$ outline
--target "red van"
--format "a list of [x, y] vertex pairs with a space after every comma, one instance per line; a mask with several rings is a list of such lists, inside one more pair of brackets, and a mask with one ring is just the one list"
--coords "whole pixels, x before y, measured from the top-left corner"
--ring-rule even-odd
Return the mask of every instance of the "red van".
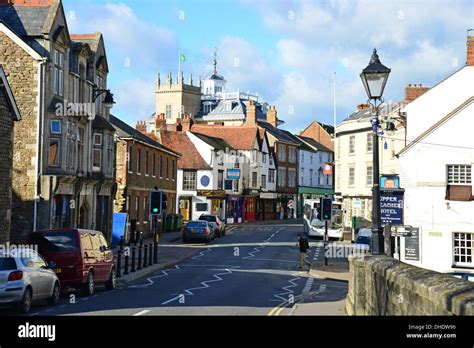
[[88, 230], [74, 229], [62, 229], [60, 230], [48, 230], [33, 232], [30, 237], [28, 245], [37, 245], [38, 251], [51, 266], [55, 271], [61, 283], [62, 289], [68, 286], [80, 289], [84, 295], [89, 296], [94, 293], [94, 284], [103, 283], [108, 290], [114, 289], [116, 285], [116, 277], [114, 256], [112, 251], [101, 232]]

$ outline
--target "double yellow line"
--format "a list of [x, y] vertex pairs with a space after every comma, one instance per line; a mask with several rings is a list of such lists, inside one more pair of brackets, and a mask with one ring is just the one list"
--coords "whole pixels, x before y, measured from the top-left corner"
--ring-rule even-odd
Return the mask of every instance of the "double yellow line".
[[281, 312], [286, 308], [285, 304], [278, 306], [272, 309], [267, 315], [268, 316], [276, 316], [280, 315]]

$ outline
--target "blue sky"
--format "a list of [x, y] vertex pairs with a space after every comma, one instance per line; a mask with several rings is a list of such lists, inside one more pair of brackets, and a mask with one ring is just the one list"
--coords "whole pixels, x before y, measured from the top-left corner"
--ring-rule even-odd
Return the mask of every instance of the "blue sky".
[[358, 73], [367, 65], [373, 48], [377, 47], [382, 62], [392, 69], [385, 95], [386, 100], [401, 100], [407, 83], [419, 83], [430, 86], [465, 64], [465, 45], [467, 28], [474, 28], [474, 0], [313, 0], [175, 0], [125, 0], [121, 1], [89, 0], [63, 0], [70, 33], [86, 33], [99, 31], [104, 34], [110, 68], [109, 85], [118, 100], [113, 113], [132, 125], [154, 112], [155, 99], [154, 90], [157, 73], [165, 77], [170, 70], [176, 77], [179, 51], [185, 54], [187, 61], [181, 65], [186, 80], [193, 74], [194, 81], [210, 72], [214, 47], [218, 48], [219, 72], [223, 74], [228, 82], [227, 89], [258, 92], [261, 99], [277, 106], [279, 117], [286, 121], [286, 128], [295, 132], [304, 129], [313, 119], [332, 124], [333, 104], [333, 73], [337, 71], [337, 118], [339, 122], [354, 110], [357, 104], [365, 101], [366, 97]]

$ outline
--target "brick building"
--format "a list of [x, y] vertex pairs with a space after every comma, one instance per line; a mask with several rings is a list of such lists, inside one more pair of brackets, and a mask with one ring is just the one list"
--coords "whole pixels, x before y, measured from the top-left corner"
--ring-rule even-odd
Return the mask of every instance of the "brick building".
[[0, 243], [4, 243], [10, 240], [12, 189], [13, 151], [13, 127], [14, 121], [20, 121], [21, 117], [17, 105], [2, 67], [0, 65]]
[[14, 163], [12, 223], [16, 226], [11, 241], [22, 241], [32, 230], [67, 227], [77, 227], [100, 230], [110, 239], [111, 231], [113, 186], [115, 182], [113, 128], [108, 121], [109, 111], [104, 101], [104, 95], [99, 96], [99, 92], [107, 88], [108, 68], [103, 38], [100, 33], [70, 36], [63, 7], [60, 0], [23, 1], [19, 0], [0, 0], [0, 43], [2, 47], [2, 62], [23, 119], [14, 126]]
[[146, 135], [146, 128], [145, 123], [138, 123], [135, 129], [112, 115], [110, 119], [116, 130], [117, 140], [116, 165], [116, 175], [117, 187], [114, 210], [116, 212], [126, 212], [129, 216], [129, 221], [136, 220], [137, 230], [145, 234], [154, 231], [155, 225], [149, 215], [149, 193], [156, 188], [167, 194], [167, 213], [175, 213], [176, 209], [177, 175], [177, 164], [180, 154], [164, 146]]

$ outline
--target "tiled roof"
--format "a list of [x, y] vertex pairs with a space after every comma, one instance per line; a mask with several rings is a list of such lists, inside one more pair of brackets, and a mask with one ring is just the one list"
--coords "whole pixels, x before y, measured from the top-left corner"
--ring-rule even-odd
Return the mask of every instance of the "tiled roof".
[[50, 8], [49, 6], [22, 6], [0, 5], [0, 20], [7, 24], [18, 36], [43, 36], [43, 28], [48, 16]]
[[254, 146], [257, 135], [258, 128], [255, 126], [213, 126], [201, 125], [197, 124], [192, 127], [192, 131], [198, 133], [214, 137], [223, 139], [234, 148], [240, 150], [252, 150]]
[[326, 147], [312, 138], [308, 137], [300, 136], [296, 136], [301, 139], [305, 142], [316, 148], [321, 151], [333, 153], [334, 151]]
[[110, 115], [110, 121], [116, 131], [117, 135], [124, 138], [133, 138], [144, 143], [149, 145], [163, 150], [169, 152], [176, 154], [177, 156], [181, 156], [179, 152], [174, 151], [170, 148], [161, 144], [152, 138], [143, 134], [123, 121], [112, 115]]
[[191, 133], [214, 148], [218, 150], [234, 149], [233, 148], [233, 147], [224, 140], [223, 139], [210, 136], [195, 132], [192, 131]]
[[113, 131], [115, 131], [115, 129], [113, 125], [103, 117], [98, 115], [96, 115], [92, 123], [92, 125], [94, 128], [107, 129]]
[[311, 147], [306, 144], [306, 143], [301, 141], [298, 137], [294, 135], [290, 132], [285, 130], [280, 130], [285, 133], [286, 133], [288, 137], [290, 137], [293, 141], [298, 143], [300, 145], [300, 149], [305, 150], [303, 151], [315, 152], [315, 150]]
[[167, 131], [165, 130], [160, 133], [162, 144], [182, 154], [182, 156], [178, 161], [178, 169], [192, 169], [196, 170], [205, 169], [212, 169], [203, 158], [198, 151], [193, 143], [185, 132]]
[[264, 129], [278, 140], [284, 142], [296, 145], [299, 145], [300, 143], [290, 136], [284, 131], [278, 128], [267, 122], [259, 121], [258, 122], [258, 126]]

